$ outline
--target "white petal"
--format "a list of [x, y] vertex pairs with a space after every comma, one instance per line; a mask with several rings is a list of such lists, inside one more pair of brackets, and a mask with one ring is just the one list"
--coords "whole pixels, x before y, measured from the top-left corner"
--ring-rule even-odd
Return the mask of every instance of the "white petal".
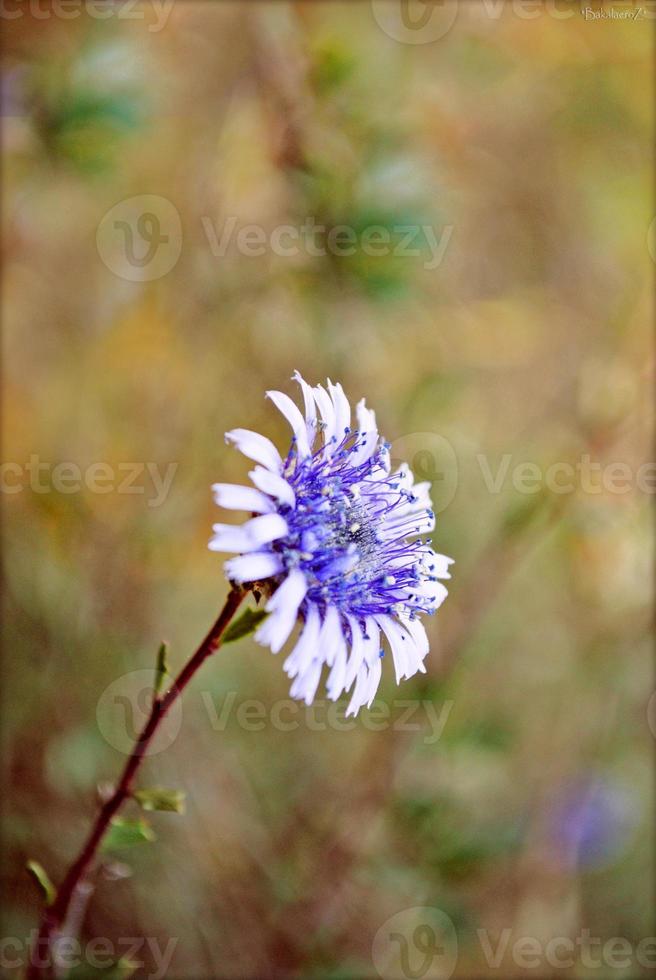
[[340, 639], [343, 639], [343, 633], [339, 615], [335, 607], [331, 605], [327, 610], [322, 625], [319, 640], [319, 645], [321, 652], [322, 658], [328, 666], [332, 666], [333, 661], [339, 645]]
[[408, 645], [406, 651], [409, 671], [405, 676], [409, 678], [418, 672], [425, 673], [426, 669], [423, 662], [425, 656], [428, 651], [424, 652], [422, 647], [423, 641], [420, 634], [416, 640], [414, 635], [405, 629], [403, 629], [403, 633], [407, 639], [405, 641]]
[[254, 484], [261, 491], [294, 508], [297, 501], [293, 490], [287, 481], [282, 477], [262, 467], [256, 467], [249, 475]]
[[408, 488], [416, 498], [416, 501], [412, 502], [412, 506], [419, 510], [433, 507], [430, 495], [431, 484], [429, 482], [425, 481], [417, 484], [411, 484]]
[[302, 377], [296, 369], [292, 378], [300, 385], [303, 396], [306, 426], [309, 444], [311, 448], [316, 435], [316, 409], [311, 387]]
[[332, 399], [321, 385], [317, 385], [312, 389], [314, 396], [323, 424], [324, 441], [327, 446], [336, 433], [336, 417]]
[[414, 476], [407, 462], [402, 462], [393, 475], [398, 482], [408, 491], [412, 486], [414, 481]]
[[360, 444], [353, 454], [353, 461], [355, 465], [361, 463], [370, 458], [377, 446], [378, 442], [378, 434], [375, 415], [374, 411], [366, 408], [365, 401], [363, 398], [356, 406], [357, 427], [360, 434]]
[[338, 383], [333, 385], [328, 379], [328, 390], [333, 402], [335, 413], [335, 432], [338, 444], [343, 439], [346, 430], [350, 428], [351, 420], [351, 409], [350, 404], [343, 390], [342, 386]]
[[365, 619], [365, 631], [366, 635], [363, 638], [364, 650], [364, 658], [369, 666], [380, 660], [380, 630], [373, 617], [370, 616]]
[[403, 618], [403, 625], [412, 638], [422, 659], [429, 653], [429, 642], [425, 627], [418, 619]]
[[208, 548], [213, 551], [240, 552], [248, 552], [256, 549], [258, 545], [252, 541], [247, 532], [243, 526], [232, 525], [217, 523], [213, 525], [214, 536], [208, 544]]
[[356, 678], [364, 659], [365, 647], [365, 643], [361, 629], [355, 618], [349, 615], [347, 617], [351, 631], [352, 643], [351, 652], [348, 660], [344, 682], [344, 689], [348, 691]]
[[229, 578], [237, 582], [259, 581], [276, 574], [282, 570], [283, 566], [279, 556], [266, 552], [242, 555], [228, 560], [225, 564], [225, 571]]
[[343, 636], [341, 636], [335, 653], [333, 665], [327, 681], [327, 692], [330, 699], [337, 700], [344, 689], [344, 682], [346, 674], [347, 661], [346, 646]]
[[307, 591], [307, 582], [304, 574], [298, 570], [294, 570], [287, 577], [268, 602], [266, 608], [270, 614], [264, 621], [254, 636], [256, 641], [269, 647], [275, 654], [279, 651], [287, 640], [295, 624], [298, 614], [299, 607]]
[[305, 673], [296, 677], [290, 689], [290, 695], [295, 698], [302, 698], [308, 706], [312, 703], [317, 689], [321, 674], [323, 664], [319, 659], [311, 664]]
[[255, 550], [262, 545], [285, 536], [288, 532], [288, 525], [280, 515], [274, 513], [262, 515], [252, 519], [239, 526], [217, 523], [212, 526], [216, 536], [210, 541], [209, 550], [246, 552]]
[[355, 687], [350, 701], [346, 711], [346, 716], [357, 714], [360, 708], [365, 702], [365, 697], [367, 688], [368, 674], [368, 669], [366, 664], [362, 663], [357, 674]]
[[418, 533], [423, 534], [428, 533], [434, 530], [436, 521], [434, 511], [432, 509], [423, 512], [417, 519], [416, 524], [420, 529]]
[[385, 446], [380, 446], [380, 464], [378, 468], [384, 475], [389, 475], [391, 467], [391, 458], [389, 448]]
[[241, 510], [259, 513], [270, 512], [274, 510], [274, 503], [255, 488], [223, 483], [214, 483], [212, 487], [215, 503], [224, 509]]
[[282, 468], [282, 462], [279, 452], [271, 441], [267, 437], [249, 430], [239, 428], [230, 431], [225, 434], [226, 441], [234, 443], [237, 449], [249, 458], [275, 472], [280, 472]]
[[243, 527], [249, 538], [255, 545], [259, 545], [268, 543], [286, 536], [289, 532], [287, 523], [281, 515], [274, 513], [255, 517], [245, 523]]
[[431, 574], [441, 579], [450, 579], [449, 565], [454, 563], [454, 560], [441, 554], [433, 553], [428, 563]]
[[389, 641], [392, 650], [397, 684], [404, 677], [409, 678], [423, 667], [418, 649], [413, 639], [391, 616], [382, 615], [375, 618], [383, 630]]
[[357, 404], [356, 409], [356, 413], [359, 429], [364, 432], [375, 432], [377, 435], [377, 429], [376, 416], [374, 410], [367, 408], [365, 399], [363, 397]]
[[380, 682], [382, 670], [381, 659], [379, 656], [375, 662], [371, 665], [367, 684], [366, 695], [365, 693], [367, 707], [370, 707], [376, 695]]
[[339, 697], [343, 688], [343, 679], [346, 668], [346, 644], [344, 638], [342, 623], [339, 614], [334, 606], [329, 606], [322, 625], [318, 643], [321, 660], [332, 668], [327, 681], [328, 695], [334, 700]]
[[446, 587], [440, 582], [436, 581], [425, 581], [416, 590], [417, 595], [431, 600], [431, 609], [435, 610], [439, 608], [446, 598], [448, 594]]
[[265, 393], [271, 399], [288, 421], [295, 435], [299, 458], [303, 459], [310, 455], [310, 449], [306, 424], [305, 419], [298, 408], [289, 396], [279, 391], [272, 390]]
[[320, 629], [320, 617], [317, 608], [314, 604], [310, 604], [307, 609], [305, 626], [294, 649], [284, 662], [283, 667], [289, 677], [293, 677], [299, 673], [304, 673], [318, 653], [318, 641]]

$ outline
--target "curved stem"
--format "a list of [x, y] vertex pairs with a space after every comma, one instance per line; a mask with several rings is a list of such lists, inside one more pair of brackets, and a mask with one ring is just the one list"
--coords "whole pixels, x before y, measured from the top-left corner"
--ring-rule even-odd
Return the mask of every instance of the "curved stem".
[[53, 977], [56, 973], [51, 947], [54, 936], [65, 922], [73, 899], [91, 866], [104, 836], [113, 818], [126, 800], [131, 796], [136, 774], [151, 742], [165, 716], [203, 663], [220, 645], [223, 634], [248, 590], [241, 586], [233, 586], [217, 619], [205, 638], [165, 693], [154, 698], [150, 714], [137, 739], [114, 791], [101, 807], [81, 852], [66, 874], [51, 905], [45, 910], [38, 934], [30, 954], [27, 980]]

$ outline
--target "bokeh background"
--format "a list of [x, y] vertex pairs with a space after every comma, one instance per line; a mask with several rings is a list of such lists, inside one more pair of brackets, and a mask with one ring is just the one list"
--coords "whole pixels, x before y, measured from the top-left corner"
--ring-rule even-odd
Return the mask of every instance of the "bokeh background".
[[[452, 922], [458, 945], [455, 977], [555, 975], [549, 964], [526, 972], [508, 952], [500, 969], [489, 966], [477, 930], [520, 937], [623, 937], [634, 947], [653, 932], [653, 754], [656, 726], [649, 635], [652, 576], [652, 498], [636, 476], [650, 455], [653, 355], [651, 329], [651, 21], [586, 20], [574, 5], [549, 5], [526, 19], [511, 5], [461, 3], [441, 36], [425, 42], [381, 4], [185, 2], [105, 8], [103, 20], [83, 7], [15, 6], [4, 18], [4, 454], [6, 627], [4, 734], [6, 936], [27, 937], [41, 902], [24, 862], [37, 858], [57, 882], [89, 827], [98, 784], [116, 777], [162, 637], [179, 667], [212, 621], [226, 590], [219, 559], [205, 548], [216, 513], [209, 490], [212, 481], [244, 481], [249, 464], [223, 444], [224, 430], [245, 425], [285, 442], [286, 427], [262, 395], [271, 386], [291, 392], [294, 367], [311, 380], [340, 379], [353, 399], [366, 395], [397, 455], [436, 481], [437, 549], [455, 558], [450, 597], [430, 626], [429, 672], [397, 689], [387, 669], [374, 716], [343, 732], [324, 712], [292, 714], [281, 662], [249, 640], [228, 647], [196, 678], [166, 747], [146, 763], [141, 782], [185, 790], [188, 812], [148, 815], [156, 839], [108, 855], [82, 923], [82, 937], [177, 939], [169, 978], [350, 978], [448, 975], [440, 956], [423, 974], [416, 942], [412, 975], [371, 947], [391, 916], [419, 907], [438, 909]], [[351, 256], [277, 253], [269, 237], [280, 226], [308, 221], [363, 232], [381, 226], [398, 246], [399, 226], [428, 227], [446, 245], [435, 265], [428, 233], [417, 232], [414, 255], [367, 255], [360, 238]], [[586, 456], [603, 467], [624, 462], [630, 475], [625, 493], [577, 476], [572, 492], [523, 492], [516, 464], [578, 463]], [[110, 466], [105, 493], [61, 484], [55, 465]], [[632, 960], [629, 968], [558, 969], [561, 976], [640, 976], [649, 971]], [[238, 247], [234, 236], [246, 224], [264, 229], [263, 255]], [[156, 494], [150, 472], [173, 473], [167, 492]], [[126, 463], [142, 467], [128, 491]], [[452, 16], [449, 3], [432, 7], [434, 17]], [[216, 240], [231, 226], [235, 233], [223, 250]]]

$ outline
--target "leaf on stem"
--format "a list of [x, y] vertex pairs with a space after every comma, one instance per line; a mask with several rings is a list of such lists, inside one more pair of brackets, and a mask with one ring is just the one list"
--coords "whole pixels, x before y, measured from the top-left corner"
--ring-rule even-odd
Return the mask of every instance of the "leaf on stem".
[[128, 980], [141, 967], [142, 963], [133, 961], [127, 957], [122, 957], [117, 963], [115, 967], [115, 976], [116, 980]]
[[143, 818], [133, 819], [128, 819], [121, 817], [114, 817], [111, 822], [110, 827], [101, 847], [102, 852], [118, 850], [144, 842], [153, 842], [157, 837], [150, 826]]
[[49, 876], [41, 864], [34, 860], [28, 860], [26, 864], [27, 870], [33, 877], [40, 889], [45, 900], [47, 906], [51, 905], [55, 899], [56, 891], [52, 882]]
[[157, 659], [156, 672], [154, 688], [154, 694], [157, 699], [163, 688], [165, 683], [170, 676], [168, 666], [168, 644], [163, 641], [160, 645], [158, 652]]
[[233, 642], [253, 633], [266, 616], [268, 614], [263, 610], [258, 610], [246, 609], [226, 630], [223, 636], [222, 644]]
[[133, 795], [144, 811], [163, 811], [181, 813], [185, 812], [185, 795], [184, 791], [159, 787], [154, 787], [135, 791]]
[[100, 966], [92, 966], [88, 963], [82, 964], [74, 968], [67, 975], [70, 980], [93, 980], [97, 977], [103, 980], [128, 980], [143, 965], [135, 962], [126, 957], [122, 957], [119, 961], [112, 964]]

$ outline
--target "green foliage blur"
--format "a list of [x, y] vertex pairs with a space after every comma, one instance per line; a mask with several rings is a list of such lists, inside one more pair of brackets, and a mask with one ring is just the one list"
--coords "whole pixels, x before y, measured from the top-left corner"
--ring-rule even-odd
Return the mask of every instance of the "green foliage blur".
[[[653, 738], [649, 725], [652, 546], [651, 496], [637, 485], [636, 474], [649, 457], [654, 357], [650, 329], [651, 32], [649, 23], [517, 17], [509, 7], [492, 18], [481, 3], [462, 3], [450, 32], [431, 44], [400, 44], [380, 29], [369, 4], [186, 2], [177, 2], [160, 30], [150, 2], [134, 7], [138, 17], [21, 17], [5, 22], [4, 459], [20, 467], [6, 472], [5, 508], [5, 894], [4, 936], [27, 937], [43, 901], [28, 860], [56, 884], [81, 845], [103, 788], [123, 765], [120, 710], [102, 723], [102, 694], [126, 673], [155, 671], [159, 643], [168, 641], [169, 670], [177, 671], [211, 624], [226, 593], [220, 558], [205, 547], [214, 520], [213, 481], [245, 482], [249, 464], [224, 444], [223, 432], [240, 425], [285, 444], [289, 432], [263, 394], [270, 387], [292, 392], [295, 367], [310, 381], [340, 380], [353, 401], [366, 396], [387, 439], [443, 494], [445, 466], [458, 483], [439, 515], [433, 545], [455, 559], [449, 599], [431, 623], [427, 672], [396, 689], [388, 656], [376, 709], [347, 730], [323, 701], [315, 712], [291, 707], [281, 660], [244, 638], [208, 662], [185, 695], [179, 733], [143, 766], [144, 812], [135, 800], [115, 827], [82, 924], [82, 937], [176, 937], [170, 978], [363, 978], [376, 976], [371, 943], [386, 919], [407, 907], [440, 908], [455, 923], [460, 951], [454, 977], [491, 977], [476, 930], [535, 937], [622, 936], [634, 945], [651, 933]], [[171, 270], [149, 282], [124, 279], [108, 266], [97, 228], [111, 207], [142, 194], [165, 198], [180, 216], [183, 249]], [[238, 228], [298, 228], [309, 220], [328, 229], [346, 225], [357, 241], [351, 254], [284, 254], [268, 245], [257, 256], [235, 246]], [[627, 464], [631, 484], [621, 492], [577, 478], [571, 491], [523, 489], [517, 465], [579, 464], [586, 456], [597, 465]], [[52, 487], [53, 467], [73, 462], [83, 473], [100, 461], [119, 477], [103, 492]], [[386, 254], [369, 254], [360, 244], [373, 227], [390, 243]], [[168, 492], [157, 495], [149, 473], [174, 470]], [[232, 221], [236, 233], [222, 255], [215, 242]], [[407, 227], [416, 228], [411, 256], [398, 247]], [[558, 976], [602, 976], [579, 965]], [[129, 463], [142, 469], [121, 491]], [[446, 246], [437, 264], [431, 232]], [[509, 961], [504, 977], [523, 974]]]

